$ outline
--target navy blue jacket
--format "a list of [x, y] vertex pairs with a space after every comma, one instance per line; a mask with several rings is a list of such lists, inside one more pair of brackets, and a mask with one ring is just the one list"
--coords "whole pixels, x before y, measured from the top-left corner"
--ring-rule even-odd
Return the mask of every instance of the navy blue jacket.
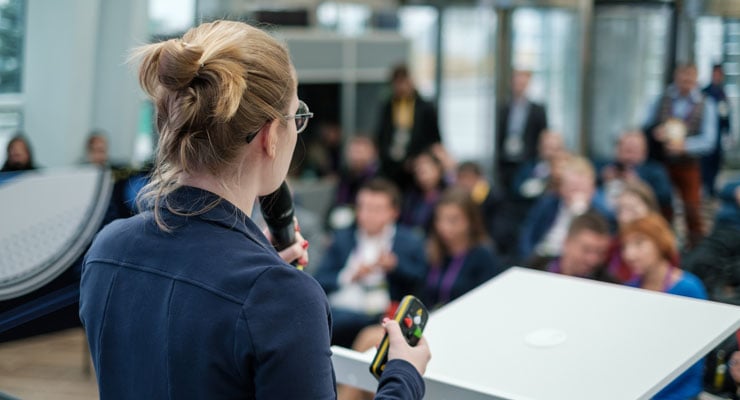
[[[215, 399], [331, 399], [336, 397], [330, 346], [331, 319], [327, 298], [313, 277], [284, 263], [255, 224], [235, 206], [222, 199], [213, 208], [198, 216], [177, 215], [162, 207], [161, 212], [172, 232], [159, 230], [150, 211], [111, 223], [98, 234], [85, 259], [81, 284], [80, 313], [87, 335], [97, 376], [101, 398], [152, 399], [192, 398]], [[401, 398], [422, 398], [424, 389], [420, 376], [408, 362], [395, 360], [386, 367], [378, 394]], [[219, 199], [215, 194], [185, 186], [169, 196], [170, 205], [187, 213], [199, 210]]]
[[[561, 201], [559, 196], [552, 194], [546, 194], [539, 199], [528, 213], [523, 225], [519, 240], [519, 253], [520, 257], [525, 258], [532, 256], [538, 243], [543, 239], [555, 222], [560, 207]], [[593, 197], [590, 206], [590, 210], [599, 213], [613, 225], [613, 216], [608, 210], [601, 194], [598, 191]]]
[[[647, 160], [635, 168], [635, 172], [641, 180], [651, 187], [660, 206], [664, 208], [670, 208], [672, 205], [672, 198], [673, 188], [667, 172], [664, 166], [660, 163], [653, 160]], [[604, 168], [608, 166], [616, 166], [615, 162], [600, 164], [598, 177], [600, 187], [603, 183], [601, 180], [601, 174]]]
[[[422, 241], [410, 229], [397, 225], [393, 243], [392, 250], [398, 258], [398, 265], [392, 272], [387, 275], [390, 296], [391, 300], [400, 301], [405, 295], [412, 294], [418, 295], [423, 286], [427, 271], [424, 246]], [[338, 289], [338, 277], [352, 251], [357, 246], [356, 228], [349, 228], [335, 232], [333, 241], [322, 258], [321, 263], [315, 276], [328, 295]]]
[[[501, 265], [495, 253], [490, 247], [483, 245], [476, 245], [468, 251], [460, 269], [456, 274], [451, 269], [452, 258], [446, 257], [439, 271], [430, 270], [425, 289], [423, 300], [428, 307], [437, 308], [463, 295], [502, 272]], [[454, 279], [449, 287], [445, 287], [447, 279]]]

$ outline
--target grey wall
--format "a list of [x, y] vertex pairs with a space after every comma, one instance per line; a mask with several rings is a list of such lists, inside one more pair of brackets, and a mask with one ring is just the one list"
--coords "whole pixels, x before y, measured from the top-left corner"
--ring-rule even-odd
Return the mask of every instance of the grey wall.
[[136, 131], [141, 95], [137, 92], [134, 74], [124, 63], [128, 49], [146, 41], [146, 0], [115, 1], [111, 0], [29, 0], [27, 4], [27, 19], [22, 103], [24, 115], [24, 130], [33, 144], [36, 162], [43, 166], [55, 166], [77, 163], [83, 158], [85, 138], [94, 127], [109, 131], [112, 159], [130, 159]]

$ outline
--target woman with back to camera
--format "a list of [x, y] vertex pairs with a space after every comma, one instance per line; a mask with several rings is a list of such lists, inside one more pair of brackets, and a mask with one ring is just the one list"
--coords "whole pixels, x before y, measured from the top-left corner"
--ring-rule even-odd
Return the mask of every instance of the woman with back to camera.
[[[620, 227], [620, 237], [622, 241], [622, 252], [624, 260], [632, 270], [636, 278], [626, 284], [627, 285], [676, 295], [701, 299], [706, 299], [707, 295], [703, 285], [699, 278], [689, 272], [681, 270], [678, 266], [679, 254], [677, 248], [675, 236], [663, 216], [654, 212], [646, 216], [635, 220]], [[703, 359], [693, 365], [654, 396], [653, 399], [694, 399], [703, 389]]]
[[[295, 244], [278, 253], [249, 217], [256, 197], [274, 192], [285, 178], [297, 137], [311, 116], [306, 105], [298, 100], [296, 75], [285, 46], [258, 29], [240, 22], [216, 21], [191, 29], [182, 38], [145, 46], [136, 52], [141, 59], [139, 82], [155, 104], [157, 126], [160, 134], [155, 171], [141, 198], [145, 213], [107, 225], [98, 235], [84, 261], [79, 312], [87, 334], [102, 398], [190, 398], [323, 399], [336, 397], [330, 347], [330, 317], [327, 299], [317, 281], [285, 261], [306, 262], [305, 242], [299, 233]], [[379, 383], [378, 398], [421, 398], [425, 389], [421, 376], [431, 355], [424, 339], [414, 348], [407, 345], [395, 321], [385, 323], [391, 339], [388, 364]]]

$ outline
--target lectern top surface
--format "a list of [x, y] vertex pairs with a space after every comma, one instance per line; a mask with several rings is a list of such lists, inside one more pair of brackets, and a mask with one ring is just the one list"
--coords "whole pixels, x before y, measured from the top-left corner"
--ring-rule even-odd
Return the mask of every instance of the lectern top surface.
[[490, 394], [494, 398], [517, 399], [638, 399], [650, 397], [740, 326], [740, 307], [698, 300], [518, 268], [512, 268], [501, 275], [432, 314], [425, 333], [434, 355], [427, 371], [428, 377], [448, 378], [457, 383]]

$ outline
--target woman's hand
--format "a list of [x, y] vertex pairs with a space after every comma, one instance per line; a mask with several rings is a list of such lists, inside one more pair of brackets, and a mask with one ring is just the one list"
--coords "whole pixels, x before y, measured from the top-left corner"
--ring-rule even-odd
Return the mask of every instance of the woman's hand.
[[[296, 241], [290, 246], [278, 252], [280, 257], [289, 264], [295, 262], [304, 268], [308, 263], [309, 259], [307, 250], [309, 246], [309, 242], [303, 237], [299, 231], [296, 231], [295, 235]], [[266, 228], [263, 232], [268, 239], [272, 244], [272, 238], [267, 229]]]
[[420, 375], [424, 375], [427, 365], [431, 358], [431, 352], [426, 340], [423, 336], [414, 348], [409, 345], [403, 335], [400, 327], [396, 321], [386, 318], [383, 322], [383, 326], [388, 334], [389, 341], [388, 360], [401, 359], [410, 363], [416, 368]]

